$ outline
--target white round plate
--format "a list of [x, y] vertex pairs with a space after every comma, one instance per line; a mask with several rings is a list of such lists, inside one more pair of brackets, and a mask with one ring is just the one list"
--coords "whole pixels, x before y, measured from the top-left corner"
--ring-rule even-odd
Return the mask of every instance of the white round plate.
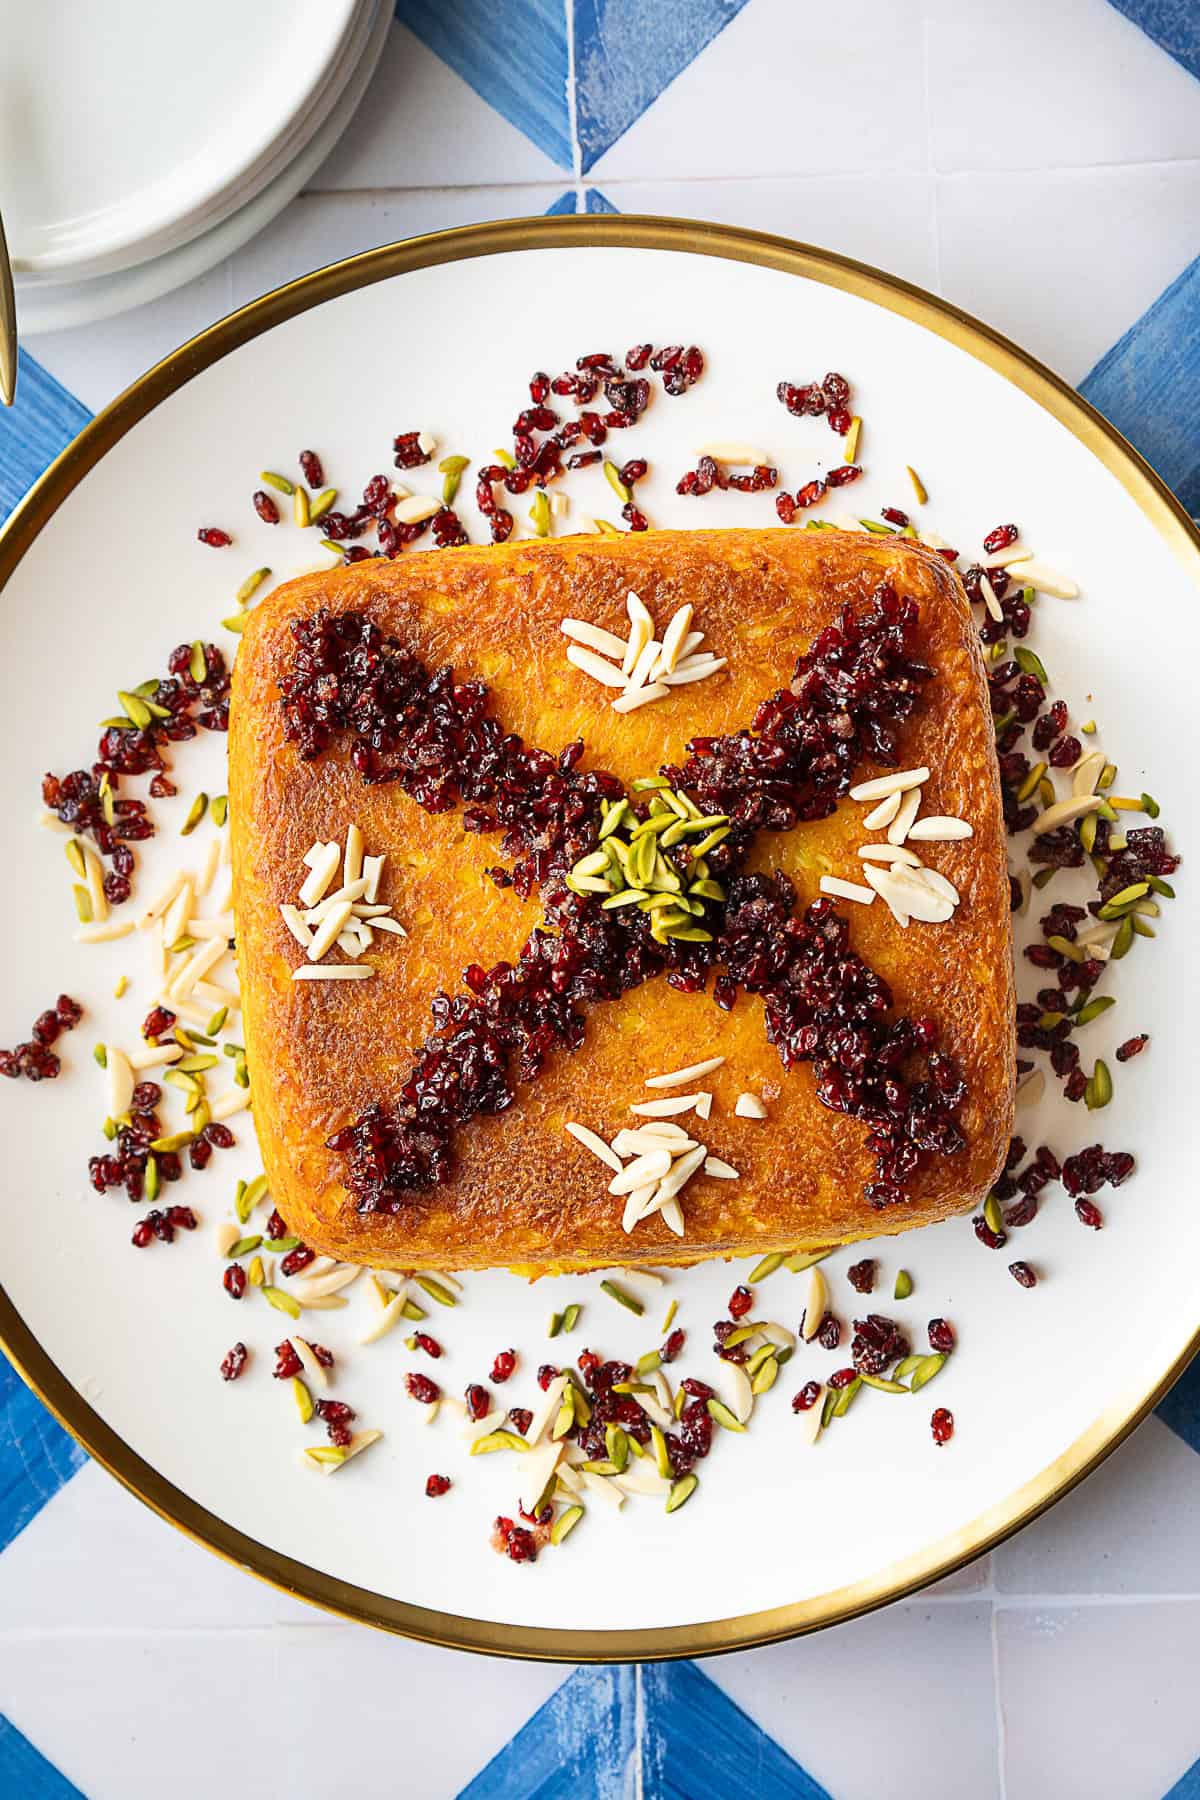
[[0, 109], [0, 162], [15, 178], [5, 190], [5, 217], [14, 271], [75, 278], [114, 270], [171, 246], [227, 203], [226, 196], [265, 180], [276, 146], [321, 100], [321, 92], [356, 23], [361, 0], [262, 0], [249, 8], [239, 0], [216, 0], [187, 25], [186, 42], [166, 28], [157, 0], [132, 0], [84, 10], [64, 0], [43, 0], [39, 7], [5, 6], [5, 104]]
[[[961, 1345], [934, 1387], [910, 1400], [870, 1392], [812, 1448], [803, 1447], [790, 1395], [847, 1355], [801, 1348], [740, 1438], [720, 1434], [689, 1505], [670, 1517], [656, 1500], [630, 1501], [621, 1515], [594, 1504], [568, 1544], [521, 1568], [488, 1548], [489, 1521], [516, 1501], [510, 1457], [467, 1458], [452, 1416], [426, 1427], [401, 1389], [405, 1369], [422, 1365], [458, 1395], [510, 1344], [522, 1357], [504, 1404], [534, 1405], [536, 1366], [585, 1347], [632, 1359], [658, 1343], [669, 1298], [689, 1336], [677, 1374], [714, 1375], [710, 1328], [748, 1264], [671, 1272], [639, 1321], [608, 1300], [596, 1275], [527, 1284], [504, 1273], [465, 1276], [463, 1303], [431, 1321], [448, 1354], [435, 1368], [408, 1354], [399, 1330], [368, 1350], [357, 1345], [370, 1309], [360, 1281], [345, 1311], [305, 1316], [304, 1326], [339, 1354], [337, 1390], [384, 1439], [330, 1481], [299, 1466], [306, 1432], [269, 1367], [289, 1323], [252, 1293], [236, 1306], [223, 1294], [212, 1227], [230, 1214], [234, 1176], [257, 1170], [252, 1132], [171, 1193], [201, 1213], [202, 1231], [137, 1253], [128, 1238], [141, 1209], [87, 1187], [106, 1101], [89, 1049], [98, 1038], [131, 1041], [152, 995], [136, 942], [78, 948], [61, 836], [31, 828], [41, 772], [86, 762], [116, 693], [160, 669], [175, 642], [213, 634], [247, 571], [268, 562], [279, 579], [323, 559], [314, 542], [257, 522], [249, 502], [261, 468], [289, 469], [308, 445], [348, 496], [390, 461], [393, 434], [420, 427], [476, 461], [504, 441], [531, 372], [646, 339], [702, 345], [708, 372], [685, 398], [657, 397], [621, 455], [644, 449], [653, 468], [638, 497], [656, 525], [773, 524], [771, 495], [677, 499], [673, 485], [705, 440], [738, 438], [766, 447], [792, 489], [840, 451], [821, 420], [793, 420], [775, 399], [776, 382], [843, 370], [864, 420], [864, 479], [820, 510], [842, 521], [913, 503], [904, 465], [919, 469], [931, 496], [921, 518], [969, 552], [995, 523], [1015, 519], [1038, 554], [1079, 581], [1079, 600], [1038, 599], [1035, 644], [1077, 720], [1094, 714], [1125, 791], [1154, 790], [1179, 848], [1197, 844], [1196, 786], [1177, 758], [1197, 649], [1199, 548], [1182, 513], [1130, 450], [1046, 371], [940, 302], [839, 258], [729, 229], [619, 218], [513, 222], [372, 252], [268, 297], [184, 348], [97, 420], [19, 510], [0, 539], [3, 764], [5, 1032], [14, 1035], [62, 988], [87, 1002], [87, 1023], [64, 1043], [66, 1077], [36, 1090], [0, 1083], [8, 1218], [0, 1331], [11, 1354], [84, 1442], [150, 1503], [224, 1554], [327, 1606], [430, 1639], [516, 1654], [625, 1659], [736, 1646], [830, 1622], [900, 1594], [968, 1559], [1059, 1496], [1128, 1431], [1196, 1347], [1200, 1225], [1192, 1191], [1192, 1058], [1181, 996], [1200, 990], [1200, 934], [1187, 864], [1154, 944], [1140, 942], [1110, 983], [1119, 1005], [1088, 1029], [1084, 1057], [1106, 1054], [1117, 1079], [1112, 1106], [1094, 1115], [1051, 1099], [1018, 1129], [1064, 1155], [1094, 1140], [1136, 1151], [1135, 1179], [1100, 1196], [1106, 1229], [1083, 1230], [1059, 1187], [1003, 1254], [984, 1250], [966, 1219], [834, 1255], [825, 1266], [843, 1320], [871, 1305], [903, 1321], [919, 1345], [932, 1315], [953, 1320]], [[175, 756], [181, 796], [154, 808], [164, 827], [143, 862], [141, 893], [180, 858], [179, 824], [195, 790], [224, 791], [220, 741]], [[779, 1271], [760, 1288], [755, 1312], [796, 1327], [808, 1277]], [[568, 480], [576, 509], [616, 513], [599, 469]], [[870, 1303], [851, 1294], [844, 1270], [863, 1253], [879, 1256], [881, 1283]], [[245, 1378], [226, 1387], [216, 1365], [237, 1337], [255, 1353]], [[584, 1307], [576, 1335], [548, 1344], [546, 1318], [573, 1299]], [[1152, 1034], [1146, 1056], [1119, 1067], [1112, 1047], [1135, 1030]], [[935, 1404], [955, 1413], [954, 1443], [936, 1450], [928, 1424]], [[206, 523], [233, 529], [237, 546], [217, 553], [195, 540]], [[1005, 1271], [1013, 1255], [1035, 1263], [1044, 1280], [1026, 1292]], [[485, 538], [467, 477], [462, 510], [474, 539]], [[803, 1071], [786, 1084], [790, 1105], [812, 1106]], [[436, 1504], [422, 1490], [435, 1469], [455, 1482]], [[890, 1298], [899, 1268], [913, 1272], [912, 1299]], [[187, 844], [199, 862], [212, 828], [207, 822]]]
[[28, 278], [18, 284], [17, 302], [20, 329], [31, 334], [68, 329], [123, 313], [158, 298], [207, 272], [258, 234], [286, 207], [330, 154], [359, 105], [378, 64], [393, 17], [384, 0], [371, 0], [353, 39], [358, 48], [352, 69], [329, 115], [299, 153], [250, 200], [197, 237], [142, 263], [77, 282]]

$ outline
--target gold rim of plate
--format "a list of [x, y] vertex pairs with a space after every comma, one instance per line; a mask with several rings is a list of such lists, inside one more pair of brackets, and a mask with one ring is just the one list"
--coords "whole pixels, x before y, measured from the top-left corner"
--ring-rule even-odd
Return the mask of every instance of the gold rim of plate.
[[[772, 268], [854, 294], [929, 330], [1000, 373], [1067, 428], [1124, 487], [1200, 586], [1200, 535], [1170, 491], [1126, 440], [1065, 382], [1000, 334], [943, 300], [866, 264], [777, 236], [697, 221], [631, 215], [523, 218], [448, 230], [363, 252], [298, 279], [250, 303], [189, 341], [147, 372], [89, 424], [44, 473], [0, 530], [0, 588], [71, 491], [128, 431], [170, 395], [236, 348], [292, 317], [347, 293], [416, 269], [515, 251], [603, 246], [700, 254]], [[772, 1609], [688, 1625], [627, 1630], [580, 1630], [509, 1625], [417, 1606], [338, 1579], [264, 1546], [196, 1503], [145, 1461], [105, 1423], [55, 1365], [0, 1286], [0, 1345], [19, 1374], [88, 1453], [160, 1516], [201, 1544], [268, 1583], [339, 1615], [426, 1642], [507, 1657], [569, 1661], [628, 1662], [710, 1654], [757, 1646], [840, 1623], [907, 1596], [963, 1566], [1030, 1522], [1068, 1493], [1126, 1438], [1173, 1384], [1200, 1348], [1200, 1328], [1188, 1336], [1150, 1390], [1122, 1394], [1045, 1469], [957, 1531], [856, 1583]]]

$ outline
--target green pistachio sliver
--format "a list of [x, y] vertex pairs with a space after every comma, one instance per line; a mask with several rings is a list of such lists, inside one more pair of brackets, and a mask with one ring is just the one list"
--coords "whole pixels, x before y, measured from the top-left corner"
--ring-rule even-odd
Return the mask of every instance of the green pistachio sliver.
[[106, 1139], [110, 1142], [114, 1140], [117, 1134], [118, 1128], [116, 1121], [110, 1117], [106, 1118], [102, 1127], [103, 1133]]
[[428, 1318], [427, 1311], [423, 1308], [410, 1296], [403, 1303], [401, 1309], [401, 1315], [409, 1321], [418, 1322]]
[[444, 1306], [451, 1307], [457, 1305], [457, 1297], [451, 1290], [431, 1276], [422, 1274], [416, 1274], [415, 1279], [420, 1287], [433, 1299]]
[[1111, 918], [1119, 916], [1121, 909], [1131, 905], [1149, 892], [1149, 882], [1144, 880], [1129, 884], [1117, 892], [1100, 908], [1098, 916], [1102, 918]]
[[1152, 938], [1156, 935], [1152, 927], [1142, 917], [1135, 915], [1130, 916], [1134, 931], [1138, 935], [1145, 938]]
[[783, 1266], [790, 1272], [797, 1273], [804, 1271], [827, 1259], [832, 1253], [832, 1247], [815, 1251], [796, 1252], [785, 1258]]
[[864, 1373], [860, 1378], [865, 1385], [882, 1392], [907, 1395], [911, 1390], [898, 1380], [885, 1378]]
[[664, 1334], [668, 1332], [678, 1311], [678, 1300], [672, 1299], [667, 1310], [661, 1329]]
[[1116, 777], [1117, 771], [1116, 766], [1111, 763], [1106, 763], [1097, 781], [1097, 791], [1104, 791], [1110, 789]]
[[91, 895], [88, 888], [76, 883], [72, 890], [77, 916], [81, 923], [87, 924], [93, 921], [93, 905]]
[[319, 1465], [339, 1466], [346, 1460], [347, 1450], [343, 1447], [331, 1445], [305, 1447], [305, 1454], [310, 1460]]
[[527, 1453], [531, 1447], [524, 1439], [514, 1432], [506, 1429], [498, 1429], [473, 1440], [470, 1451], [471, 1456], [487, 1454], [506, 1449]]
[[744, 1434], [747, 1426], [740, 1422], [725, 1403], [715, 1397], [709, 1399], [706, 1404], [707, 1411], [715, 1423], [732, 1432]]
[[606, 1279], [600, 1283], [601, 1290], [605, 1292], [620, 1305], [638, 1316], [643, 1316], [645, 1308], [642, 1302], [630, 1294], [613, 1281]]
[[790, 1346], [786, 1346], [774, 1350], [776, 1360], [780, 1368], [784, 1367], [791, 1359], [794, 1354], [794, 1349]]
[[1080, 842], [1086, 854], [1092, 855], [1094, 849], [1098, 826], [1098, 822], [1095, 812], [1085, 815], [1078, 823], [1078, 831]]
[[553, 1312], [548, 1322], [547, 1335], [548, 1339], [553, 1339], [560, 1333], [562, 1325], [562, 1315], [558, 1312]]
[[1046, 939], [1049, 946], [1072, 962], [1081, 963], [1086, 960], [1085, 952], [1076, 944], [1058, 934], [1054, 934]]
[[621, 799], [608, 808], [604, 817], [598, 836], [598, 841], [603, 842], [621, 827], [626, 815], [629, 810], [628, 803], [625, 799]]
[[211, 1054], [205, 1053], [184, 1057], [172, 1066], [181, 1072], [192, 1074], [205, 1072], [219, 1065], [219, 1058]]
[[1055, 867], [1045, 867], [1038, 870], [1032, 877], [1033, 886], [1040, 891], [1045, 889], [1055, 877], [1058, 871]]
[[266, 1240], [271, 1251], [276, 1254], [283, 1255], [299, 1247], [301, 1243], [301, 1238], [294, 1236], [285, 1236]]
[[100, 1068], [107, 1068], [107, 1051], [104, 1043], [98, 1043], [94, 1046], [93, 1053], [93, 1057]]
[[657, 1425], [652, 1423], [650, 1429], [651, 1447], [659, 1474], [665, 1477], [671, 1476], [671, 1466], [669, 1453], [665, 1437], [661, 1429]]
[[245, 1192], [245, 1203], [247, 1210], [247, 1217], [268, 1194], [268, 1180], [266, 1174], [260, 1174], [251, 1180]]
[[1108, 995], [1101, 995], [1086, 1003], [1075, 1015], [1075, 1025], [1080, 1026], [1085, 1025], [1101, 1015], [1116, 1004], [1115, 997]]
[[227, 1259], [232, 1260], [247, 1255], [260, 1248], [263, 1242], [263, 1238], [261, 1234], [239, 1238], [226, 1253]]
[[821, 1429], [829, 1427], [840, 1396], [840, 1391], [830, 1388], [826, 1392], [822, 1406]]
[[726, 891], [720, 882], [709, 879], [700, 879], [692, 883], [687, 890], [689, 895], [720, 902], [726, 900]]
[[608, 858], [606, 853], [600, 849], [587, 854], [578, 860], [572, 867], [572, 873], [575, 877], [601, 874], [608, 868]]
[[880, 521], [861, 517], [858, 522], [865, 530], [874, 535], [895, 535], [893, 528]]
[[574, 1330], [580, 1316], [581, 1308], [580, 1303], [571, 1303], [564, 1310], [562, 1316], [562, 1328], [564, 1333], [569, 1333]]
[[296, 484], [293, 490], [293, 513], [294, 523], [301, 528], [307, 528], [311, 521], [310, 499], [306, 488], [302, 485]]
[[208, 807], [208, 795], [202, 792], [196, 796], [181, 828], [180, 835], [187, 836], [194, 831], [202, 819]]
[[670, 783], [665, 776], [658, 775], [636, 777], [630, 784], [632, 791], [639, 792], [648, 792], [670, 788]]
[[461, 481], [461, 472], [451, 471], [445, 473], [442, 486], [442, 498], [444, 506], [450, 506], [456, 497]]
[[464, 470], [469, 467], [470, 459], [462, 455], [451, 455], [442, 459], [437, 466], [439, 472], [445, 475], [461, 475]]
[[236, 592], [235, 598], [239, 606], [244, 606], [265, 580], [269, 577], [271, 570], [267, 565], [255, 570], [245, 579]]
[[149, 1155], [146, 1163], [144, 1189], [146, 1198], [152, 1202], [157, 1199], [160, 1189], [160, 1179], [159, 1166], [157, 1160], [153, 1155]]
[[246, 614], [226, 616], [221, 622], [223, 627], [235, 635], [239, 635], [245, 630], [246, 622]]
[[723, 1342], [723, 1347], [735, 1347], [757, 1334], [761, 1328], [760, 1322], [752, 1320], [728, 1334], [728, 1336]]
[[175, 1087], [190, 1095], [200, 1096], [202, 1089], [200, 1084], [191, 1076], [174, 1068], [165, 1071], [162, 1078], [164, 1084]]
[[620, 473], [615, 464], [606, 459], [603, 465], [604, 474], [614, 492], [623, 503], [629, 503], [632, 497], [632, 491], [622, 479]]
[[723, 841], [730, 835], [730, 826], [721, 826], [711, 832], [693, 847], [693, 858], [701, 858]]
[[1167, 898], [1176, 898], [1175, 890], [1168, 882], [1157, 876], [1151, 876], [1147, 877], [1150, 888], [1153, 892]]
[[533, 524], [536, 535], [543, 538], [549, 536], [550, 522], [549, 501], [544, 489], [538, 489], [528, 515]]
[[1154, 797], [1143, 791], [1140, 796], [1141, 810], [1152, 819], [1157, 819], [1160, 815], [1161, 809]]
[[112, 729], [127, 730], [136, 729], [132, 720], [124, 715], [107, 717], [99, 722], [99, 729], [104, 730]]
[[570, 1533], [584, 1516], [584, 1509], [581, 1505], [575, 1504], [568, 1507], [555, 1521], [550, 1530], [550, 1543], [555, 1546], [561, 1545]]
[[[207, 1031], [210, 1035], [214, 1035], [220, 1031], [228, 1017], [228, 1007], [223, 1005], [210, 1018], [207, 1025]], [[213, 1059], [215, 1065], [218, 1059]]]
[[699, 1480], [695, 1472], [689, 1472], [673, 1483], [666, 1498], [665, 1509], [666, 1513], [673, 1513], [685, 1505], [699, 1485]]
[[1048, 765], [1044, 760], [1034, 764], [1018, 788], [1016, 794], [1017, 802], [1022, 803], [1030, 799], [1047, 773]]
[[921, 1358], [911, 1375], [910, 1392], [916, 1393], [940, 1373], [947, 1360], [947, 1352], [938, 1352]]
[[1085, 1105], [1089, 1111], [1101, 1109], [1111, 1101], [1113, 1093], [1111, 1073], [1103, 1060], [1098, 1059], [1095, 1065], [1084, 1095]]
[[575, 1421], [575, 1411], [572, 1396], [574, 1390], [569, 1386], [560, 1405], [551, 1433], [552, 1441], [558, 1441], [571, 1429]]
[[894, 1289], [894, 1299], [901, 1300], [910, 1297], [913, 1291], [913, 1282], [912, 1277], [908, 1270], [902, 1268], [897, 1274]]
[[225, 825], [228, 815], [228, 797], [225, 793], [211, 799], [209, 810], [211, 818], [216, 826], [221, 827]]
[[1038, 1022], [1038, 1029], [1045, 1031], [1051, 1031], [1061, 1024], [1066, 1016], [1065, 1012], [1054, 1010], [1048, 1010], [1040, 1015]]
[[765, 1279], [775, 1272], [784, 1264], [784, 1252], [772, 1252], [764, 1256], [750, 1273], [747, 1278], [748, 1284], [752, 1286]]
[[192, 643], [189, 664], [189, 672], [193, 680], [198, 684], [202, 684], [206, 681], [208, 673], [208, 666], [203, 644], [201, 640], [197, 639]]
[[335, 540], [328, 538], [322, 538], [319, 545], [336, 556], [343, 556], [344, 552], [344, 545]]
[[847, 1386], [839, 1391], [832, 1412], [832, 1417], [843, 1417], [856, 1398], [863, 1384], [862, 1378], [857, 1376]]
[[646, 1376], [652, 1374], [661, 1367], [662, 1358], [659, 1351], [655, 1349], [645, 1354], [636, 1361], [635, 1372], [640, 1376]]
[[304, 1382], [298, 1377], [293, 1377], [291, 1383], [293, 1397], [301, 1422], [306, 1424], [312, 1419], [314, 1412], [314, 1404], [309, 1390]]
[[294, 492], [293, 484], [287, 477], [277, 472], [268, 470], [261, 470], [258, 478], [265, 484], [286, 496], [290, 496]]
[[990, 1231], [998, 1235], [1003, 1234], [1003, 1219], [1000, 1203], [997, 1196], [993, 1193], [988, 1195], [983, 1208], [983, 1216]]
[[514, 469], [516, 465], [515, 457], [508, 449], [498, 448], [493, 450], [492, 454], [494, 461], [507, 469]]
[[64, 845], [64, 853], [72, 870], [82, 881], [86, 881], [87, 870], [83, 847], [79, 839], [73, 837]]
[[250, 1207], [246, 1205], [246, 1196], [248, 1192], [248, 1184], [240, 1178], [236, 1184], [234, 1206], [238, 1220], [243, 1225], [247, 1223], [250, 1215]]
[[1110, 960], [1121, 960], [1128, 952], [1132, 944], [1134, 934], [1132, 917], [1127, 916], [1121, 921], [1110, 950]]
[[894, 1379], [900, 1380], [909, 1375], [926, 1359], [922, 1353], [915, 1353], [906, 1357], [899, 1363], [894, 1371]]
[[775, 1384], [779, 1371], [779, 1360], [773, 1352], [774, 1346], [766, 1347], [766, 1353], [752, 1374], [751, 1381], [752, 1392], [756, 1395], [766, 1392]]
[[1013, 657], [1022, 671], [1034, 675], [1045, 687], [1050, 685], [1049, 677], [1043, 663], [1036, 653], [1021, 643], [1013, 648]]
[[273, 1308], [285, 1313], [296, 1320], [300, 1317], [301, 1309], [300, 1305], [291, 1295], [276, 1287], [269, 1285], [264, 1285], [261, 1290], [263, 1296]]
[[605, 1457], [604, 1459], [588, 1459], [578, 1466], [584, 1471], [606, 1477], [621, 1473], [615, 1464]]
[[168, 953], [174, 955], [181, 954], [193, 948], [196, 942], [194, 938], [185, 933], [175, 940], [168, 948]]
[[630, 1441], [627, 1432], [619, 1424], [611, 1423], [605, 1426], [605, 1440], [608, 1457], [617, 1472], [622, 1472], [628, 1463]]
[[118, 691], [118, 699], [128, 717], [138, 729], [144, 729], [151, 724], [152, 715], [144, 700], [129, 691]]

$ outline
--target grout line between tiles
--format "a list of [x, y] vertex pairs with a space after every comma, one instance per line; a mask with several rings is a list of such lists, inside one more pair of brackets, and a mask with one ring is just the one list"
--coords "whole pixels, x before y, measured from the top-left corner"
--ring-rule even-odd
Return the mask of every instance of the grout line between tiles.
[[565, 15], [567, 62], [566, 96], [572, 159], [572, 176], [575, 195], [576, 214], [586, 212], [586, 192], [583, 179], [582, 152], [578, 131], [578, 100], [575, 33], [574, 0], [563, 0]]
[[999, 1800], [1007, 1800], [1006, 1720], [1001, 1688], [998, 1622], [999, 1609], [993, 1594], [990, 1618], [990, 1631], [996, 1740], [998, 1790]]

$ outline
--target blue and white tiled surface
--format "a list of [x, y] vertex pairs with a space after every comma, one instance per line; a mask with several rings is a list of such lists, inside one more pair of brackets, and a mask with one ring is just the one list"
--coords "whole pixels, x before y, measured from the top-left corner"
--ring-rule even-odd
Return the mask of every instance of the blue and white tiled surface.
[[[726, 1800], [727, 1795], [1042, 1800], [1200, 1800], [1200, 1372], [1193, 1373], [1086, 1486], [991, 1557], [917, 1599], [815, 1638], [705, 1664], [581, 1671], [470, 1659], [337, 1623], [241, 1576], [161, 1523], [87, 1460], [0, 1364], [0, 1797], [22, 1800], [316, 1796], [571, 1800]], [[29, 343], [17, 415], [0, 420], [0, 508], [6, 509], [89, 414], [187, 336], [276, 283], [367, 246], [438, 227], [520, 213], [631, 210], [717, 219], [795, 236], [871, 261], [943, 294], [1009, 333], [1090, 395], [1198, 513], [1200, 506], [1200, 0], [850, 0], [828, 7], [792, 0], [400, 0], [390, 42], [360, 115], [312, 185], [260, 239], [192, 286], [119, 320]]]

